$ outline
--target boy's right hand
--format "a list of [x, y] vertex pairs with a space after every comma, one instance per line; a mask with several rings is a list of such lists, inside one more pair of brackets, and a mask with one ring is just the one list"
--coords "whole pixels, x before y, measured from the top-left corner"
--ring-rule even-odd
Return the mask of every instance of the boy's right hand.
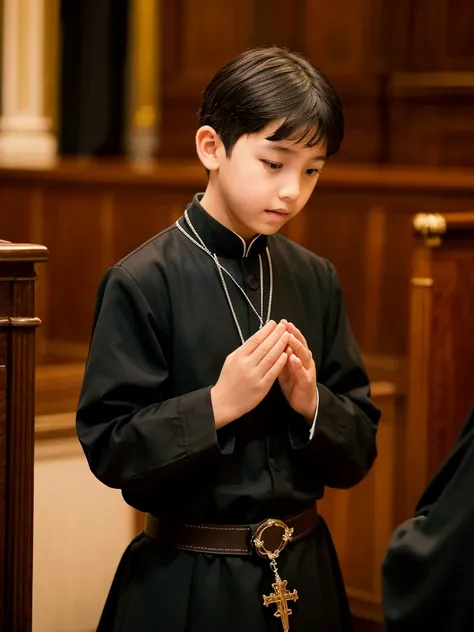
[[277, 324], [273, 321], [269, 321], [266, 325], [226, 358], [218, 380], [215, 386], [211, 388], [211, 396], [216, 428], [220, 428], [240, 417], [254, 408], [264, 399], [286, 363], [288, 357], [285, 351], [289, 338], [289, 334], [284, 323]]

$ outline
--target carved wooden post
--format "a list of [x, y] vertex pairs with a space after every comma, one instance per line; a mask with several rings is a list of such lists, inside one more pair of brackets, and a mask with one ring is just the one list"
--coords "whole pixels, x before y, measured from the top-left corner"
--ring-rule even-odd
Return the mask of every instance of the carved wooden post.
[[410, 334], [409, 343], [407, 421], [405, 436], [405, 447], [406, 471], [403, 491], [405, 516], [412, 515], [417, 501], [424, 489], [429, 478], [429, 455], [427, 451], [429, 443], [430, 387], [430, 368], [432, 336], [433, 286], [433, 249], [441, 246], [441, 239], [446, 230], [446, 222], [443, 216], [432, 214], [417, 214], [413, 221], [416, 238], [412, 256], [409, 327]]
[[405, 487], [402, 496], [405, 500], [405, 517], [411, 515], [428, 482], [453, 446], [469, 409], [473, 405], [472, 378], [474, 371], [474, 340], [471, 335], [474, 304], [474, 211], [447, 213], [443, 216], [435, 214], [418, 214], [414, 220], [416, 241], [412, 256], [412, 276], [411, 280], [408, 390], [404, 461], [405, 473]]
[[24, 244], [12, 244], [1, 242], [0, 247], [0, 632], [31, 632], [32, 623], [33, 504], [34, 437], [35, 329], [41, 322], [35, 315], [35, 263], [48, 261], [48, 250], [43, 246]]

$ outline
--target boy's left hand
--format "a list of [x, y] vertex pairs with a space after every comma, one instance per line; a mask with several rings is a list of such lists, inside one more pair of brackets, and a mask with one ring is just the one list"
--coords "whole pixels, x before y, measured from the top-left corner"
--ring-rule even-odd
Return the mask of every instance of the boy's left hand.
[[289, 403], [294, 410], [304, 416], [308, 423], [313, 423], [318, 400], [316, 369], [312, 354], [302, 333], [291, 323], [283, 321], [286, 325], [287, 330], [290, 334], [286, 351], [288, 355], [288, 361], [278, 377], [280, 386]]

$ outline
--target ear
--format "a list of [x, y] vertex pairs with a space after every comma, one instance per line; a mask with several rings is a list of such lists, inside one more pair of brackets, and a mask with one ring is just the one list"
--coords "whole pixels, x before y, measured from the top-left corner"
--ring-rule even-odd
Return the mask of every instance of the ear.
[[205, 126], [199, 127], [195, 138], [197, 155], [205, 168], [210, 171], [216, 171], [219, 167], [219, 159], [223, 149], [223, 145], [219, 136], [211, 126]]

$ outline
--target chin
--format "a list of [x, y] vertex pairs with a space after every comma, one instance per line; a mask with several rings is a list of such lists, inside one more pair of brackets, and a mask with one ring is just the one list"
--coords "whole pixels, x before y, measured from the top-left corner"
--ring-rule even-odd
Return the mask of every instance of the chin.
[[263, 235], [270, 236], [279, 232], [283, 226], [283, 225], [279, 227], [274, 227], [266, 225], [263, 225], [255, 232]]
[[289, 216], [285, 218], [277, 221], [276, 222], [272, 221], [262, 221], [258, 223], [255, 227], [257, 233], [269, 236], [277, 233], [286, 225], [290, 218]]

